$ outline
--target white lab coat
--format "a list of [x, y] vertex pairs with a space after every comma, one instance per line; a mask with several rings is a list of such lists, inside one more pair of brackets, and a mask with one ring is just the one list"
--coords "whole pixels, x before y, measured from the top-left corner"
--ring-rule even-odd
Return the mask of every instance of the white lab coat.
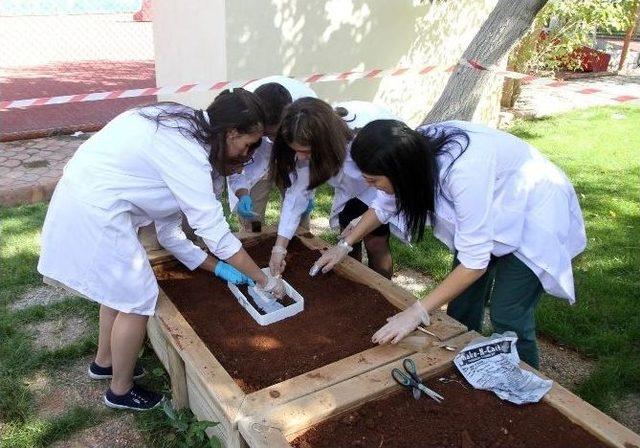
[[[228, 197], [230, 209], [234, 210], [238, 202], [238, 198], [235, 193], [241, 189], [251, 190], [256, 183], [268, 175], [270, 159], [271, 159], [272, 143], [267, 137], [262, 139], [262, 145], [255, 151], [253, 163], [246, 166], [241, 173], [234, 174], [227, 177], [228, 185]], [[244, 86], [245, 89], [253, 92], [262, 85], [269, 83], [277, 83], [285, 87], [290, 94], [293, 101], [305, 97], [310, 97], [317, 98], [317, 94], [306, 84], [300, 81], [284, 76], [275, 75], [259, 79]]]
[[[82, 145], [68, 163], [51, 201], [42, 231], [42, 246], [38, 269], [40, 273], [57, 281], [100, 303], [120, 311], [148, 315], [153, 315], [158, 294], [158, 287], [144, 250], [137, 237], [137, 229], [154, 221], [160, 243], [190, 269], [196, 269], [206, 258], [206, 253], [187, 239], [181, 228], [181, 211], [185, 214], [190, 225], [218, 258], [227, 259], [240, 250], [241, 244], [230, 231], [220, 204], [214, 195], [208, 152], [203, 146], [174, 129], [163, 127], [139, 115], [136, 109], [118, 116]], [[157, 109], [150, 108], [145, 111], [152, 113]]]
[[251, 92], [255, 92], [256, 89], [262, 85], [269, 83], [276, 83], [281, 85], [287, 89], [291, 96], [293, 101], [305, 97], [310, 97], [317, 98], [317, 93], [306, 84], [298, 80], [290, 78], [286, 76], [278, 75], [271, 76], [267, 76], [251, 82], [244, 86], [243, 88]]
[[[377, 190], [366, 183], [363, 178], [361, 172], [351, 157], [349, 144], [343, 165], [337, 175], [329, 179], [327, 183], [335, 188], [329, 222], [332, 229], [339, 230], [340, 226], [338, 216], [350, 199], [357, 198], [369, 206], [376, 198]], [[307, 189], [309, 182], [309, 163], [297, 161], [296, 172], [290, 176], [292, 184], [285, 192], [278, 229], [278, 234], [288, 239], [292, 238], [298, 226], [300, 218], [314, 192]], [[353, 130], [360, 129], [370, 122], [379, 119], [398, 119], [384, 107], [361, 101], [351, 101], [334, 105], [347, 108], [350, 112], [346, 121], [347, 125]], [[403, 216], [390, 216], [388, 222], [393, 233], [400, 238], [408, 242], [409, 236], [407, 232]], [[392, 198], [393, 204], [396, 200]]]
[[338, 102], [333, 104], [334, 109], [340, 108], [344, 108], [348, 113], [345, 117], [341, 117], [354, 132], [362, 128], [371, 121], [385, 119], [390, 119], [399, 120], [399, 118], [390, 111], [387, 106], [365, 101], [351, 100], [353, 101]]
[[[574, 189], [564, 173], [529, 144], [509, 134], [480, 125], [459, 121], [453, 121], [422, 127], [417, 130], [424, 134], [434, 130], [452, 126], [466, 131], [471, 140], [466, 150], [452, 166], [450, 156], [445, 154], [437, 158], [442, 189], [436, 200], [434, 235], [453, 251], [457, 251], [457, 257], [466, 268], [481, 269], [487, 267], [491, 255], [500, 256], [512, 253], [535, 273], [548, 293], [575, 303], [575, 296], [571, 260], [585, 249], [586, 237], [582, 215]], [[381, 193], [372, 206], [382, 223], [397, 214], [387, 194]], [[459, 154], [459, 147], [453, 144], [451, 153], [455, 156]]]
[[251, 190], [256, 183], [268, 175], [272, 149], [273, 144], [269, 138], [263, 136], [261, 144], [256, 150], [254, 154], [252, 163], [244, 167], [242, 172], [227, 176], [228, 190], [228, 197], [231, 210], [234, 210], [238, 202], [238, 198], [235, 193], [241, 189]]

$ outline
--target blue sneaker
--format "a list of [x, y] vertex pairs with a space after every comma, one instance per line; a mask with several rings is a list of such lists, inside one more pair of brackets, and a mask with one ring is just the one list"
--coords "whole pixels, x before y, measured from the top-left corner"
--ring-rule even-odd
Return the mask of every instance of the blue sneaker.
[[104, 396], [104, 402], [108, 407], [116, 409], [126, 409], [138, 411], [143, 411], [150, 410], [161, 404], [164, 399], [163, 395], [145, 389], [134, 383], [134, 385], [125, 395], [117, 395], [112, 392], [110, 388], [107, 391]]
[[[88, 369], [88, 376], [93, 379], [98, 380], [107, 379], [111, 379], [113, 375], [112, 366], [106, 367], [102, 367], [94, 362], [92, 362]], [[137, 364], [135, 365], [133, 379], [139, 379], [145, 376], [146, 372], [143, 367]]]

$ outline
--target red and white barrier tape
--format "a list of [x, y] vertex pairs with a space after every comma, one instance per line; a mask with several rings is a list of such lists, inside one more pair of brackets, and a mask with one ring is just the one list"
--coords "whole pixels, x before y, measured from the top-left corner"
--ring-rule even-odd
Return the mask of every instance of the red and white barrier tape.
[[[81, 102], [88, 102], [137, 97], [221, 90], [232, 87], [243, 87], [257, 79], [238, 81], [221, 81], [206, 83], [196, 83], [170, 87], [157, 87], [59, 96], [0, 101], [0, 109], [26, 108], [35, 106], [54, 105]], [[348, 71], [337, 73], [319, 73], [291, 78], [310, 84], [334, 81], [348, 81], [360, 79], [372, 79], [410, 75], [424, 75], [434, 72], [452, 72], [456, 70], [458, 64], [449, 66], [441, 65], [432, 65], [415, 68], [376, 69], [363, 71]], [[479, 70], [488, 71], [498, 76], [523, 80], [524, 83], [534, 83], [541, 86], [550, 87], [567, 87], [566, 82], [548, 78], [540, 78], [516, 72], [502, 70], [484, 66], [476, 61], [464, 60], [460, 64]], [[573, 88], [577, 93], [604, 95], [611, 99], [621, 102], [639, 100], [640, 96], [628, 95], [592, 88]]]

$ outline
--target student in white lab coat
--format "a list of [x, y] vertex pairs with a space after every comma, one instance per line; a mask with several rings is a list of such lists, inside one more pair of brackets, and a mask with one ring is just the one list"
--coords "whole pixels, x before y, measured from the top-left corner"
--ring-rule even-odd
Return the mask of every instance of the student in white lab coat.
[[[246, 84], [245, 89], [254, 92], [261, 101], [265, 112], [265, 137], [260, 148], [255, 152], [253, 163], [247, 165], [241, 173], [234, 174], [228, 177], [229, 204], [231, 209], [236, 211], [246, 229], [252, 231], [260, 231], [263, 222], [269, 195], [274, 185], [273, 180], [269, 174], [269, 163], [271, 156], [271, 149], [286, 107], [294, 101], [300, 98], [307, 97], [317, 98], [316, 93], [307, 85], [297, 80], [282, 76], [271, 76]], [[313, 197], [305, 210], [301, 225], [308, 228], [309, 215], [313, 207]]]
[[[131, 110], [118, 116], [82, 145], [68, 163], [51, 201], [42, 231], [42, 246], [38, 269], [48, 283], [60, 285], [101, 304], [98, 349], [95, 360], [89, 368], [89, 375], [96, 379], [111, 378], [111, 384], [104, 397], [105, 404], [111, 407], [141, 410], [151, 409], [160, 403], [162, 395], [141, 388], [132, 380], [145, 372], [135, 364], [143, 341], [148, 316], [153, 315], [158, 295], [158, 286], [145, 252], [137, 237], [138, 227], [154, 222], [161, 244], [190, 269], [202, 268], [223, 280], [235, 283], [256, 283], [260, 291], [282, 295], [282, 281], [264, 274], [242, 248], [241, 243], [230, 231], [212, 187], [212, 170], [224, 175], [240, 170], [261, 142], [264, 126], [264, 115], [260, 102], [254, 94], [240, 89], [222, 92], [206, 110], [196, 110], [174, 103], [165, 103]], [[189, 224], [204, 241], [214, 256], [209, 255], [186, 238], [181, 228], [181, 213], [185, 214]]]
[[[336, 110], [322, 100], [311, 98], [301, 98], [290, 105], [279, 129], [274, 145], [271, 163], [271, 171], [278, 186], [285, 191], [280, 217], [277, 240], [272, 250], [270, 265], [273, 276], [283, 272], [285, 268], [286, 249], [298, 226], [301, 212], [305, 209], [314, 189], [325, 182], [334, 187], [334, 195], [330, 218], [331, 228], [345, 228], [349, 223], [367, 210], [368, 206], [376, 196], [376, 190], [365, 183], [359, 170], [350, 156], [350, 142], [356, 130], [373, 119], [390, 117], [391, 113], [382, 108], [369, 103], [357, 102], [338, 104]], [[392, 263], [389, 244], [390, 225], [385, 223], [368, 233], [364, 240], [370, 267], [390, 279], [392, 272]], [[394, 219], [389, 222], [395, 233], [402, 233], [402, 226]], [[361, 253], [356, 253], [356, 258], [361, 258]]]
[[571, 261], [585, 249], [586, 237], [582, 215], [573, 187], [565, 175], [536, 149], [512, 135], [480, 125], [459, 121], [438, 123], [413, 130], [395, 120], [380, 120], [372, 123], [362, 129], [352, 144], [352, 156], [368, 184], [380, 190], [378, 197], [360, 221], [340, 243], [327, 251], [314, 265], [326, 272], [345, 257], [354, 243], [398, 213], [404, 216], [413, 235], [419, 240], [428, 226], [433, 227], [434, 235], [455, 253], [454, 270], [429, 295], [391, 318], [372, 338], [377, 343], [397, 343], [420, 324], [429, 324], [429, 312], [448, 302], [448, 314], [474, 330], [481, 331], [485, 302], [489, 300], [492, 325], [496, 332], [515, 331], [519, 338], [517, 348], [522, 359], [534, 367], [538, 366], [534, 311], [543, 290], [574, 304], [575, 298]]

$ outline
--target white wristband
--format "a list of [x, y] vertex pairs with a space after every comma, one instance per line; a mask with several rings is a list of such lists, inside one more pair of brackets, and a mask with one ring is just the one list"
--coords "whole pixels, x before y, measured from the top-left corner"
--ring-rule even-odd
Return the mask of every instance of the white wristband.
[[338, 246], [343, 248], [347, 250], [347, 253], [349, 253], [353, 251], [353, 247], [348, 244], [344, 239], [340, 239], [337, 245]]

